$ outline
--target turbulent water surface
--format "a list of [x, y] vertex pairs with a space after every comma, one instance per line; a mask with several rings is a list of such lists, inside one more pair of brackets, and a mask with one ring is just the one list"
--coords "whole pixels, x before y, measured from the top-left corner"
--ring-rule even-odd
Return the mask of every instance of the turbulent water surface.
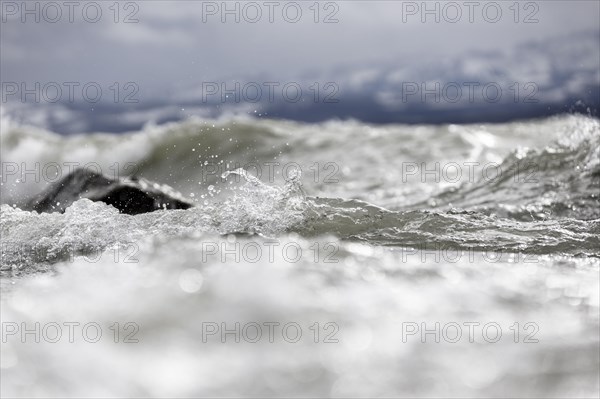
[[[191, 120], [165, 125], [149, 125], [137, 133], [63, 136], [2, 120], [2, 199], [0, 228], [2, 236], [2, 395], [15, 395], [256, 396], [294, 393], [301, 396], [597, 396], [599, 392], [600, 122], [585, 116], [562, 116], [536, 121], [479, 125], [369, 125], [353, 121], [335, 121], [319, 124], [249, 119]], [[80, 199], [63, 213], [36, 214], [24, 210], [26, 200], [76, 164], [118, 175], [135, 175], [170, 185], [197, 204], [194, 208], [128, 216], [103, 203]], [[48, 328], [38, 344], [29, 336], [4, 335], [6, 322], [21, 329], [59, 323], [64, 337], [54, 344], [55, 329]], [[98, 322], [104, 335], [94, 344], [82, 339], [81, 325]], [[70, 343], [64, 323], [80, 322]], [[280, 323], [270, 338], [265, 323]], [[122, 342], [130, 330], [138, 342]], [[256, 325], [261, 326], [262, 336], [254, 342]], [[281, 331], [290, 323], [296, 331]], [[224, 327], [235, 332], [222, 336]]]

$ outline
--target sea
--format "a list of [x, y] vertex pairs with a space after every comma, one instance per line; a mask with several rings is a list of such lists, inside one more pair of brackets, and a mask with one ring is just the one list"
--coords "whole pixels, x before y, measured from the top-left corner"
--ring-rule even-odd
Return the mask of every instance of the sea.
[[[600, 120], [593, 116], [567, 114], [505, 123], [449, 124], [371, 124], [350, 119], [311, 123], [246, 116], [194, 117], [122, 133], [59, 134], [2, 117], [1, 154], [2, 161], [0, 223], [2, 246], [0, 276], [2, 337], [0, 367], [2, 396], [191, 397], [598, 397], [600, 388]], [[79, 166], [116, 178], [141, 177], [176, 190], [196, 205], [188, 210], [163, 210], [136, 215], [123, 214], [111, 206], [81, 198], [62, 213], [37, 213], [26, 210], [29, 199]]]

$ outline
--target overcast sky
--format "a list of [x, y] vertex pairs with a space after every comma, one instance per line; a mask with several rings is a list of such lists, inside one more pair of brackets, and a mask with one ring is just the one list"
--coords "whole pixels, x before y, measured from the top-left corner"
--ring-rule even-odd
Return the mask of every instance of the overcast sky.
[[[36, 12], [26, 14], [21, 2], [2, 1], [1, 48], [1, 77], [3, 82], [98, 82], [107, 86], [112, 82], [137, 82], [142, 102], [171, 97], [207, 81], [260, 75], [266, 80], [293, 80], [308, 75], [330, 75], [343, 68], [366, 73], [373, 65], [440, 65], [444, 60], [457, 59], [477, 51], [491, 54], [512, 51], [521, 43], [552, 40], [586, 30], [599, 31], [599, 1], [487, 1], [427, 2], [425, 7], [433, 12], [425, 13], [423, 2], [387, 1], [354, 1], [320, 2], [315, 8], [315, 1], [281, 2], [227, 2], [227, 7], [239, 11], [224, 15], [223, 2], [181, 1], [148, 1], [120, 2], [117, 15], [114, 1], [80, 2], [71, 10], [60, 1], [49, 7], [45, 2], [29, 2], [28, 8], [38, 7], [40, 22], [35, 22]], [[103, 14], [96, 19], [97, 4]], [[55, 4], [59, 5], [62, 16], [58, 17]], [[522, 61], [535, 64], [536, 59]]]
[[[498, 1], [502, 14], [498, 22], [492, 23], [497, 7], [493, 5], [484, 10], [485, 2], [473, 2], [481, 5], [468, 7], [469, 2], [455, 2], [460, 6], [443, 8], [444, 2], [427, 2], [429, 9], [439, 8], [440, 23], [435, 22], [436, 14], [422, 15], [421, 2], [383, 1], [342, 1], [321, 3], [319, 19], [338, 19], [337, 23], [314, 23], [314, 1], [299, 1], [303, 15], [296, 24], [284, 20], [283, 2], [273, 9], [274, 24], [268, 21], [268, 7], [257, 1], [263, 17], [256, 23], [245, 22], [254, 16], [254, 8], [243, 8], [243, 2], [239, 2], [240, 24], [234, 21], [235, 15], [228, 15], [225, 23], [221, 22], [221, 2], [188, 1], [138, 1], [120, 9], [119, 24], [113, 21], [112, 1], [101, 1], [102, 17], [98, 23], [88, 23], [82, 18], [83, 7], [74, 8], [74, 24], [68, 21], [67, 8], [63, 7], [63, 17], [56, 23], [45, 22], [42, 15], [40, 23], [34, 23], [32, 14], [24, 24], [18, 19], [24, 10], [16, 10], [14, 16], [4, 9], [2, 29], [2, 78], [6, 80], [139, 80], [159, 86], [239, 74], [266, 73], [272, 75], [293, 75], [309, 70], [395, 59], [406, 63], [415, 58], [432, 58], [452, 56], [470, 50], [494, 51], [510, 48], [523, 41], [546, 38], [584, 29], [598, 29], [599, 1], [543, 1], [519, 3], [519, 23], [514, 23], [515, 9], [513, 1]], [[288, 6], [286, 16], [292, 20], [296, 8]], [[457, 9], [463, 16], [455, 23], [445, 22], [454, 18]], [[124, 23], [124, 19], [131, 14], [139, 23]], [[51, 19], [54, 11], [48, 8], [45, 15]], [[94, 8], [87, 8], [87, 13], [92, 19]], [[3, 9], [12, 3], [3, 1]], [[474, 23], [469, 22], [470, 8]], [[236, 2], [227, 2], [233, 9]]]

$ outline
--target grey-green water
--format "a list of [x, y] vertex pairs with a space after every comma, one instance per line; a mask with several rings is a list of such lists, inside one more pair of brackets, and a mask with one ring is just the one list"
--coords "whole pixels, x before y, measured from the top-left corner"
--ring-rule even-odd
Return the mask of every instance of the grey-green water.
[[[2, 394], [9, 396], [72, 395], [127, 396], [455, 396], [550, 397], [599, 395], [600, 129], [599, 120], [575, 115], [542, 120], [495, 125], [375, 126], [352, 121], [311, 124], [252, 119], [193, 120], [120, 135], [100, 134], [64, 137], [2, 121], [2, 204], [0, 224], [2, 236]], [[19, 209], [27, 198], [76, 163], [122, 175], [136, 174], [172, 186], [198, 203], [195, 209], [128, 216], [104, 204], [80, 200], [63, 214], [34, 214]], [[103, 334], [95, 344], [80, 331], [85, 323], [98, 323]], [[123, 343], [127, 321], [138, 342]], [[66, 323], [78, 322], [70, 343]], [[62, 337], [54, 344], [56, 326], [57, 322]], [[254, 342], [256, 325], [260, 326], [261, 338]], [[24, 167], [35, 172], [21, 176]], [[35, 332], [21, 336], [24, 327]]]

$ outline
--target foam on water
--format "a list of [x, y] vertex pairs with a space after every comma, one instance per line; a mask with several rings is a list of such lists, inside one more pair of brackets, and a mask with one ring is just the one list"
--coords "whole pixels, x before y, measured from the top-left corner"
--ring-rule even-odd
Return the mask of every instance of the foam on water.
[[47, 264], [73, 257], [78, 254], [88, 254], [123, 245], [128, 245], [148, 236], [157, 235], [176, 236], [206, 232], [216, 234], [241, 233], [277, 236], [301, 221], [306, 204], [300, 190], [298, 177], [290, 180], [286, 186], [281, 188], [267, 186], [243, 171], [229, 172], [242, 175], [248, 180], [241, 185], [228, 187], [229, 197], [223, 202], [209, 201], [185, 211], [159, 211], [133, 216], [121, 213], [112, 206], [84, 199], [74, 202], [63, 214], [30, 212], [4, 205], [0, 207], [0, 229], [3, 238], [2, 249], [2, 273], [7, 276], [47, 270]]
[[[65, 176], [69, 164], [89, 165], [101, 169], [105, 174], [138, 175], [155, 181], [167, 183], [187, 195], [193, 192], [196, 197], [207, 193], [208, 186], [222, 183], [221, 173], [245, 166], [249, 173], [260, 176], [262, 182], [284, 184], [283, 166], [295, 163], [302, 168], [304, 186], [309, 194], [334, 197], [359, 199], [391, 208], [400, 208], [429, 199], [443, 190], [471, 182], [465, 164], [475, 162], [474, 177], [480, 182], [484, 165], [510, 162], [511, 154], [521, 157], [531, 151], [540, 153], [541, 159], [530, 160], [541, 166], [548, 164], [554, 153], [543, 154], [546, 146], [567, 156], [568, 149], [579, 148], [569, 165], [564, 164], [563, 173], [572, 173], [576, 167], [587, 167], [578, 156], [597, 159], [599, 120], [582, 116], [563, 116], [536, 121], [489, 125], [444, 125], [440, 126], [370, 125], [352, 121], [334, 121], [317, 124], [307, 124], [285, 121], [242, 119], [205, 120], [194, 118], [184, 122], [147, 126], [141, 131], [117, 135], [101, 134], [62, 136], [30, 127], [13, 125], [3, 120], [1, 143], [3, 161], [20, 165], [24, 162], [31, 171], [38, 162], [41, 176], [46, 165], [57, 163]], [[47, 182], [32, 175], [22, 177], [17, 173], [11, 174], [3, 172], [3, 202], [20, 204], [26, 198], [40, 191]], [[463, 166], [462, 176], [454, 181], [409, 172], [406, 165], [413, 163], [435, 170], [435, 162], [443, 166], [451, 161]], [[47, 180], [54, 178], [56, 168], [46, 167]], [[270, 172], [268, 163], [277, 164]]]
[[[352, 121], [334, 121], [316, 125], [264, 120], [192, 120], [120, 135], [62, 136], [2, 122], [2, 162], [96, 162], [106, 171], [115, 162], [137, 162], [137, 175], [174, 186], [198, 203], [194, 208], [128, 216], [105, 204], [79, 199], [62, 214], [36, 214], [18, 208], [28, 195], [41, 189], [43, 183], [4, 174], [0, 209], [2, 309], [2, 323], [99, 322], [105, 335], [99, 342], [22, 343], [13, 337], [1, 344], [2, 396], [279, 396], [293, 393], [299, 396], [597, 396], [600, 389], [598, 348], [600, 281], [599, 156], [600, 124], [593, 118], [566, 116], [543, 120], [496, 125], [440, 126], [372, 126]], [[525, 183], [509, 178], [445, 181], [431, 181], [406, 173], [403, 163], [493, 162], [508, 172], [534, 165], [536, 181]], [[253, 343], [211, 337], [203, 342], [205, 322], [234, 323], [295, 322], [302, 327], [303, 337], [295, 345], [282, 339]], [[464, 338], [456, 344], [413, 336], [403, 341], [403, 323], [499, 323], [503, 339], [491, 344], [478, 335], [473, 343]], [[271, 180], [235, 166], [235, 162], [298, 162], [303, 173], [279, 174]], [[137, 323], [139, 343], [114, 343], [111, 324]], [[537, 343], [524, 343], [524, 324], [535, 323]], [[323, 343], [325, 323], [337, 326], [336, 342]], [[319, 343], [315, 343], [312, 327], [316, 321], [321, 327]], [[224, 167], [207, 175], [206, 162]], [[513, 323], [519, 323], [521, 334], [515, 344]], [[334, 169], [323, 169], [323, 160], [333, 163]], [[323, 175], [334, 171], [335, 180], [325, 180]], [[318, 161], [318, 179], [311, 166]]]
[[[430, 256], [361, 244], [338, 242], [334, 237], [322, 236], [315, 242], [335, 244], [337, 250], [315, 261], [314, 242], [285, 234], [279, 238], [272, 261], [263, 255], [257, 263], [225, 254], [236, 245], [259, 245], [266, 251], [265, 239], [189, 233], [175, 238], [159, 237], [140, 240], [135, 264], [122, 259], [117, 263], [109, 251], [95, 263], [82, 256], [58, 266], [58, 273], [20, 281], [3, 296], [1, 321], [32, 323], [97, 322], [106, 335], [94, 345], [83, 341], [78, 334], [73, 344], [64, 339], [58, 343], [21, 343], [16, 338], [2, 344], [2, 394], [8, 396], [58, 396], [73, 395], [132, 396], [278, 396], [292, 392], [302, 396], [373, 396], [377, 395], [476, 396], [590, 396], [598, 392], [598, 266], [598, 260], [548, 256], [484, 261], [481, 255], [434, 262]], [[403, 341], [402, 323], [426, 323], [429, 329], [437, 323], [494, 322], [501, 326], [504, 337], [493, 345], [485, 341], [478, 329], [472, 344], [465, 335], [459, 343], [436, 342], [433, 335], [423, 344], [419, 334]], [[224, 323], [233, 330], [237, 321], [243, 326], [249, 323], [298, 323], [304, 334], [296, 344], [284, 340], [279, 329], [272, 344], [265, 336], [257, 343], [204, 335], [203, 323]], [[138, 324], [137, 343], [115, 343], [110, 327], [114, 322]], [[528, 322], [536, 323], [535, 344], [522, 341], [533, 330], [521, 331], [518, 345], [510, 328], [517, 321], [521, 327]], [[288, 243], [300, 247], [304, 255], [292, 263], [281, 249]], [[338, 329], [322, 330], [317, 344], [310, 326], [334, 322]], [[203, 245], [215, 242], [221, 250], [209, 256]], [[335, 330], [331, 343], [322, 341]]]

